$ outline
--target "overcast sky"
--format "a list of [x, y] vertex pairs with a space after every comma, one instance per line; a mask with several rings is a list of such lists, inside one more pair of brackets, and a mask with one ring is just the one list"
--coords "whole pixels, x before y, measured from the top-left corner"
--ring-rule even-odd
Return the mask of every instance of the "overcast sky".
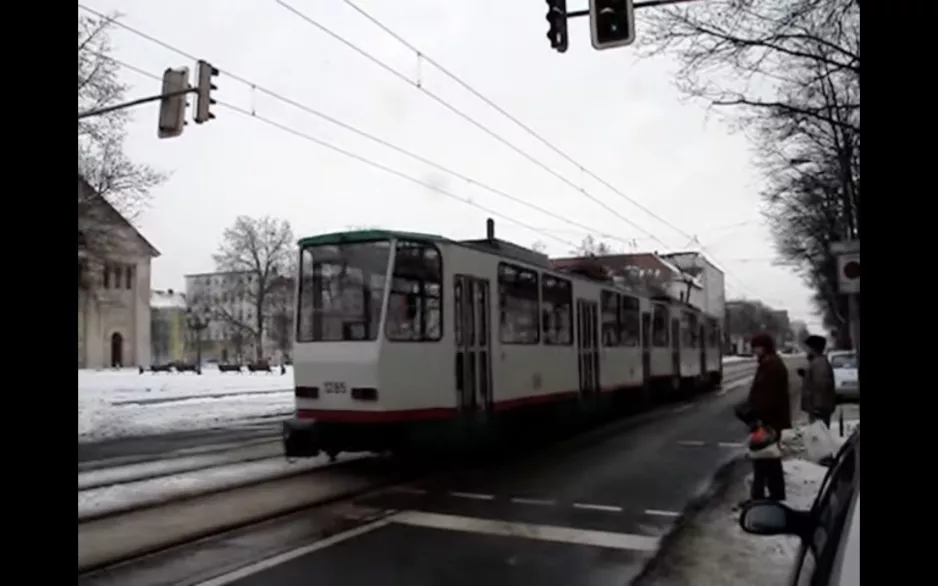
[[[588, 231], [528, 208], [383, 147], [265, 95], [225, 74], [233, 74], [386, 140], [469, 177], [621, 241], [606, 240], [620, 249], [671, 251], [701, 248], [684, 233], [694, 236], [727, 272], [727, 296], [758, 298], [819, 329], [804, 284], [788, 270], [770, 264], [775, 252], [758, 212], [760, 183], [748, 142], [698, 105], [683, 99], [671, 83], [675, 65], [670, 59], [639, 60], [630, 48], [597, 52], [590, 46], [587, 19], [570, 21], [570, 51], [560, 55], [549, 48], [544, 0], [354, 0], [356, 4], [505, 109], [597, 176], [683, 232], [662, 223], [560, 156], [429, 65], [340, 0], [284, 0], [412, 80], [399, 79], [272, 0], [86, 0], [81, 4], [102, 12], [121, 11], [125, 23], [220, 68], [218, 99], [325, 141], [534, 227], [536, 232], [496, 217], [497, 235], [525, 245], [543, 241], [551, 255], [568, 254]], [[131, 156], [174, 173], [137, 220], [141, 231], [163, 254], [153, 263], [153, 288], [183, 288], [185, 273], [209, 271], [221, 233], [239, 214], [277, 216], [290, 220], [298, 237], [364, 225], [432, 232], [456, 239], [482, 237], [487, 212], [329, 150], [286, 131], [218, 106], [215, 120], [200, 126], [190, 123], [181, 137], [158, 141], [156, 105], [137, 108], [128, 143]], [[195, 66], [189, 58], [118, 28], [111, 34], [118, 59], [159, 76], [166, 67]], [[567, 180], [572, 186], [444, 107], [413, 85], [419, 85], [461, 110]], [[125, 70], [130, 98], [159, 92], [159, 82]], [[587, 197], [582, 189], [640, 228], [631, 225]], [[569, 0], [571, 11], [588, 3]]]

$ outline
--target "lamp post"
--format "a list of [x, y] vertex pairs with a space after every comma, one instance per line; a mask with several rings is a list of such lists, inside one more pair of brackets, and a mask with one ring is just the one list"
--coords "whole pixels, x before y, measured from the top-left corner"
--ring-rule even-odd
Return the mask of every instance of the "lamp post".
[[194, 312], [192, 308], [186, 308], [186, 320], [188, 329], [194, 334], [195, 338], [197, 355], [196, 366], [196, 370], [197, 374], [201, 375], [202, 357], [202, 332], [209, 327], [210, 320], [206, 312], [197, 308]]

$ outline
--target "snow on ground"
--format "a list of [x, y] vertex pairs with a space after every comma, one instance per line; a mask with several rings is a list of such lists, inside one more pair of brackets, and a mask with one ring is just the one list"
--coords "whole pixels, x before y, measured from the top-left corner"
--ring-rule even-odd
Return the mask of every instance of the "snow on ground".
[[[739, 513], [733, 507], [748, 498], [752, 477], [749, 462], [741, 462], [733, 482], [715, 497], [704, 510], [694, 516], [681, 531], [657, 567], [639, 581], [642, 586], [743, 586], [784, 584], [789, 576], [795, 556], [800, 544], [798, 538], [789, 536], [758, 536], [744, 533], [738, 524]], [[786, 481], [786, 504], [792, 508], [805, 510], [810, 508], [828, 469], [797, 457], [803, 454], [803, 446], [800, 442], [800, 433], [783, 434], [783, 448], [788, 457], [784, 462]], [[845, 436], [841, 438], [836, 424], [832, 424], [835, 438], [842, 444], [859, 423], [859, 419], [845, 420]]]
[[[295, 474], [329, 465], [329, 457], [323, 456], [290, 463], [281, 456], [257, 461], [217, 467], [168, 476], [86, 490], [78, 493], [78, 515], [79, 521], [87, 517], [120, 512], [144, 506], [148, 506], [204, 493], [228, 489]], [[361, 454], [339, 454], [337, 461], [346, 461], [367, 457]]]
[[216, 369], [206, 369], [202, 375], [190, 374], [144, 373], [127, 369], [112, 371], [78, 370], [78, 438], [80, 442], [165, 433], [175, 431], [207, 429], [262, 419], [288, 416], [294, 411], [293, 376], [292, 368], [288, 367], [286, 374], [251, 374], [221, 373]]
[[737, 356], [726, 356], [722, 358], [722, 364], [731, 364], [740, 362], [753, 361], [754, 359], [753, 357]]

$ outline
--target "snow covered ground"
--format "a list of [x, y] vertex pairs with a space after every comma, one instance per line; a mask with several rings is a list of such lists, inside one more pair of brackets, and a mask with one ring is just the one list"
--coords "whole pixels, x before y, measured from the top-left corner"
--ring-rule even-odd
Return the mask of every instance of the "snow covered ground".
[[78, 370], [78, 441], [83, 442], [164, 433], [175, 431], [207, 429], [267, 418], [285, 417], [293, 413], [294, 383], [292, 368], [288, 367], [286, 374], [251, 374], [221, 373], [216, 369], [206, 369], [201, 376], [193, 374], [143, 373], [128, 369], [109, 371]]
[[[704, 585], [741, 586], [786, 584], [799, 544], [799, 539], [787, 536], [757, 536], [744, 533], [738, 524], [738, 511], [734, 511], [734, 506], [748, 498], [751, 476], [747, 465], [742, 462], [735, 480], [686, 525], [655, 569], [637, 583], [643, 586], [700, 586]], [[784, 462], [787, 494], [786, 504], [796, 509], [809, 509], [828, 469], [800, 458], [804, 454], [800, 433], [796, 432], [783, 435], [783, 446], [787, 456]], [[845, 422], [845, 435], [840, 438], [838, 426], [832, 422], [832, 430], [836, 439], [842, 443], [848, 437], [860, 420], [856, 418]], [[845, 417], [854, 411], [849, 409]]]

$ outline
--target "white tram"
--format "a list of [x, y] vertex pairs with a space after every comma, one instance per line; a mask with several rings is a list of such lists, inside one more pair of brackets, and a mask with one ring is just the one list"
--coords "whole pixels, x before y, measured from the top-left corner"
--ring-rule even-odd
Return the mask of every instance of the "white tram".
[[456, 242], [432, 235], [372, 230], [328, 234], [300, 240], [294, 361], [297, 417], [284, 423], [284, 443], [288, 457], [312, 457], [323, 451], [331, 456], [343, 451], [384, 451], [508, 441], [516, 433], [530, 434], [568, 424], [582, 425], [613, 415], [624, 406], [684, 388], [699, 388], [719, 383], [722, 373], [717, 322], [670, 298], [655, 298], [576, 274], [552, 269], [539, 254], [494, 239], [490, 223], [489, 240]]

